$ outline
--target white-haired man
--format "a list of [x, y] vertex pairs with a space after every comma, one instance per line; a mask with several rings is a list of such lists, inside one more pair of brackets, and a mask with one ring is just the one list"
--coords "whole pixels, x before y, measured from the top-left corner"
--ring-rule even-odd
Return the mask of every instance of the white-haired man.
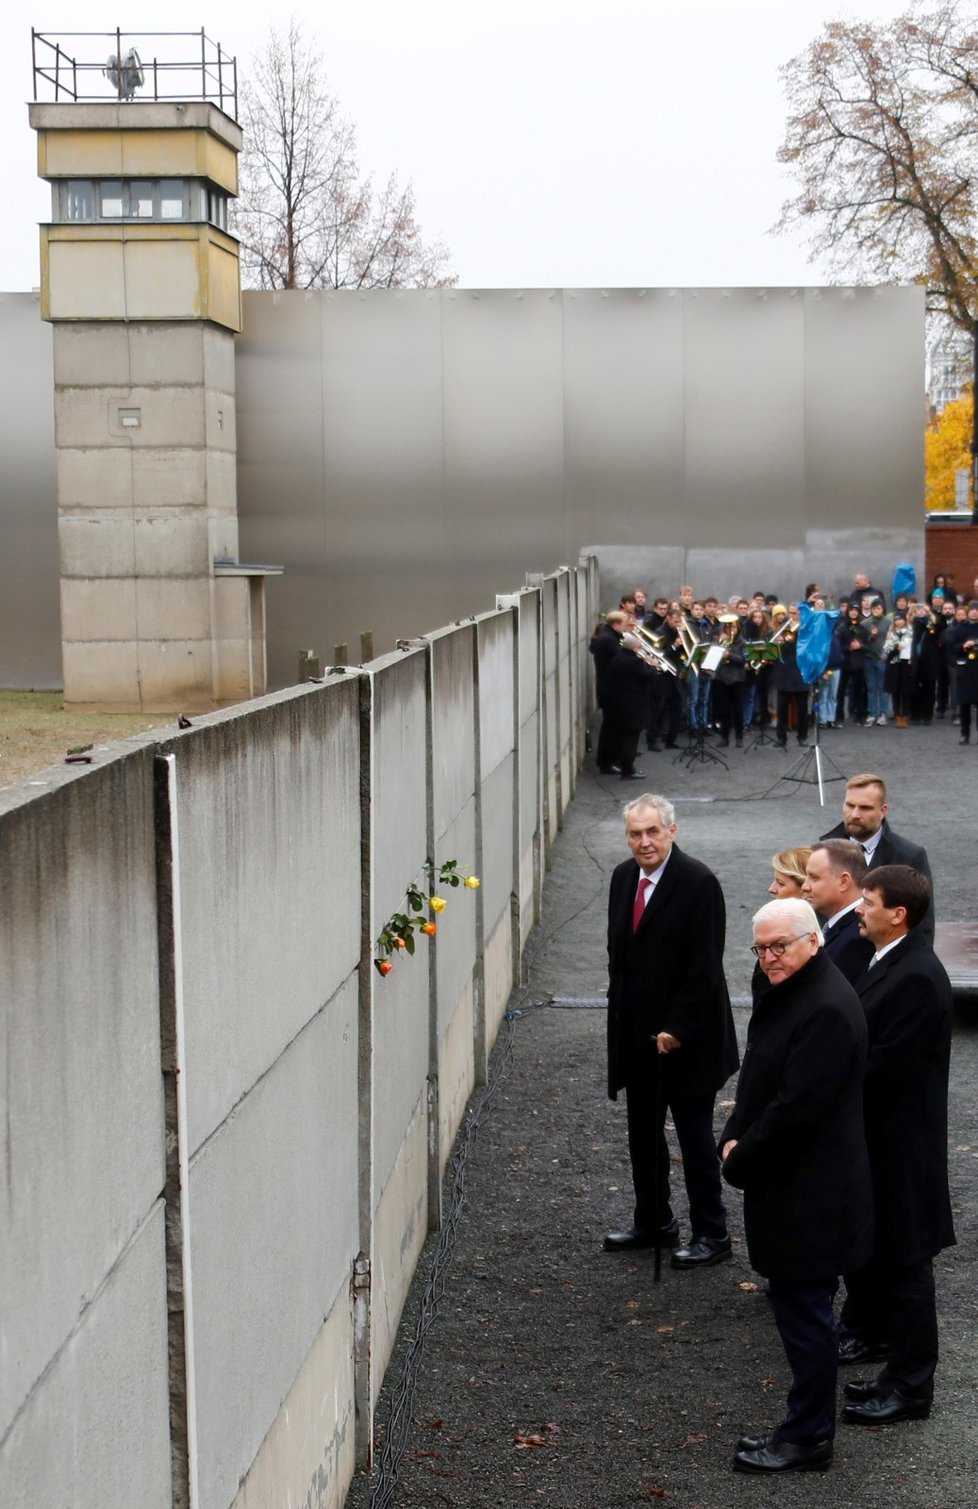
[[856, 993], [824, 953], [817, 918], [809, 902], [794, 898], [772, 901], [755, 913], [753, 951], [769, 983], [753, 1010], [734, 1108], [720, 1141], [724, 1178], [743, 1192], [745, 1229], [751, 1265], [769, 1279], [771, 1304], [793, 1378], [784, 1419], [770, 1434], [740, 1437], [733, 1461], [734, 1470], [756, 1474], [827, 1469], [831, 1464], [836, 1421], [837, 1343], [832, 1304], [840, 1272], [851, 1264], [852, 1252], [871, 1253], [873, 1235], [871, 1181], [863, 1121], [862, 1083], [868, 1043], [865, 1017]]
[[[719, 882], [707, 867], [678, 849], [673, 807], [665, 797], [645, 793], [625, 807], [626, 840], [633, 856], [615, 869], [609, 892], [609, 983], [608, 1006], [609, 1096], [626, 1091], [629, 1149], [635, 1195], [633, 1227], [606, 1235], [604, 1245], [608, 1252], [656, 1247], [677, 1248], [671, 1262], [676, 1269], [709, 1266], [731, 1257], [713, 1123], [716, 1093], [738, 1065], [736, 1037], [722, 964], [725, 936], [725, 905]], [[678, 1225], [670, 1204], [669, 1159], [663, 1124], [669, 1106], [682, 1153], [691, 1228], [690, 1243], [680, 1248]]]

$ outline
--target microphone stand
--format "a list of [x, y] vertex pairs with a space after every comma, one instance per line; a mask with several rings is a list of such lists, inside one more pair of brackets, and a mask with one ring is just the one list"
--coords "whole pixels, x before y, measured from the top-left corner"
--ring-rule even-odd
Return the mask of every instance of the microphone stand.
[[[797, 785], [818, 784], [819, 805], [825, 807], [824, 784], [829, 781], [846, 780], [847, 776], [839, 768], [829, 754], [823, 755], [820, 745], [820, 681], [818, 681], [811, 686], [812, 697], [811, 722], [814, 733], [813, 743], [772, 785], [763, 795], [768, 795], [783, 781]], [[823, 771], [823, 764], [831, 769], [832, 774], [826, 775]]]

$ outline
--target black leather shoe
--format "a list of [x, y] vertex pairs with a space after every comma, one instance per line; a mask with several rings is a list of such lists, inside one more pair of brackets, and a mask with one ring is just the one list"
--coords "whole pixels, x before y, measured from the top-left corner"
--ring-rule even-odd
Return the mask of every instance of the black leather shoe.
[[636, 769], [629, 772], [622, 772], [621, 777], [622, 780], [641, 780], [645, 779], [645, 771]]
[[[656, 1244], [655, 1233], [632, 1227], [627, 1230], [608, 1233], [603, 1240], [603, 1250], [611, 1252], [653, 1249]], [[659, 1232], [659, 1249], [670, 1249], [678, 1247], [680, 1240], [678, 1224], [674, 1222]]]
[[612, 766], [599, 767], [599, 773], [605, 775], [620, 774], [620, 768], [616, 765], [610, 765]]
[[908, 1398], [891, 1388], [876, 1394], [860, 1403], [851, 1403], [844, 1406], [842, 1416], [846, 1423], [873, 1426], [914, 1419], [924, 1419], [929, 1416], [931, 1405], [929, 1400], [916, 1400]]
[[860, 1338], [849, 1333], [840, 1333], [838, 1344], [838, 1364], [842, 1366], [865, 1362], [882, 1361], [888, 1356], [889, 1350], [885, 1344], [865, 1342]]
[[[861, 1379], [848, 1382], [844, 1385], [844, 1394], [847, 1400], [862, 1403], [876, 1396], [881, 1390], [881, 1386], [877, 1380], [865, 1380]], [[885, 1391], [887, 1386], [883, 1385], [882, 1387]]]
[[732, 1465], [735, 1471], [750, 1473], [769, 1473], [789, 1471], [825, 1471], [831, 1466], [833, 1449], [832, 1441], [822, 1441], [809, 1446], [785, 1441], [774, 1441], [768, 1438], [763, 1445], [752, 1449], [740, 1449], [735, 1452]]
[[671, 1264], [672, 1268], [681, 1269], [711, 1266], [732, 1259], [732, 1249], [729, 1237], [723, 1239], [703, 1238], [695, 1238], [685, 1247], [681, 1248], [672, 1255]]
[[765, 1448], [771, 1439], [769, 1435], [744, 1435], [738, 1438], [735, 1448], [738, 1451], [757, 1451]]

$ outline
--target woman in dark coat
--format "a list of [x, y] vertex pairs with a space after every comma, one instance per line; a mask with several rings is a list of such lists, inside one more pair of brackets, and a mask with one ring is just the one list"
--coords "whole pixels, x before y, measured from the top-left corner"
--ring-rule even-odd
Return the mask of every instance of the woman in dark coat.
[[837, 631], [846, 657], [840, 680], [837, 708], [840, 715], [847, 701], [847, 714], [850, 722], [861, 724], [866, 720], [868, 703], [865, 670], [866, 653], [869, 642], [869, 634], [861, 620], [861, 610], [858, 604], [851, 603], [847, 607], [845, 617], [838, 622]]
[[714, 714], [719, 725], [721, 746], [728, 746], [731, 730], [735, 733], [736, 746], [741, 747], [743, 742], [746, 666], [745, 643], [739, 623], [724, 625], [724, 634], [719, 642], [724, 645], [724, 658], [714, 675], [713, 696]]
[[733, 1465], [740, 1471], [820, 1470], [831, 1461], [838, 1359], [832, 1303], [839, 1273], [850, 1264], [852, 1252], [872, 1253], [873, 1237], [871, 1183], [863, 1120], [862, 1082], [867, 1050], [866, 1018], [855, 992], [823, 952], [816, 916], [806, 901], [781, 899], [764, 906], [754, 917], [755, 946], [768, 983], [753, 1011], [734, 1109], [720, 1138], [724, 1179], [744, 1191], [744, 1221], [751, 1265], [769, 1279], [771, 1304], [793, 1375], [785, 1419], [770, 1436], [743, 1439]]

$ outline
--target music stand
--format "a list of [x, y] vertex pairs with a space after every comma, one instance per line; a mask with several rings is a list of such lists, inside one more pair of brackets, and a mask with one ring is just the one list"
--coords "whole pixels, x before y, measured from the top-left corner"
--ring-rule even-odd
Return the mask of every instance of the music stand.
[[687, 746], [674, 757], [673, 763], [685, 762], [690, 767], [696, 763], [717, 763], [725, 769], [729, 769], [726, 759], [714, 749], [705, 743], [705, 727], [700, 726], [696, 728], [689, 727], [687, 731]]
[[785, 747], [778, 744], [777, 740], [769, 731], [772, 725], [770, 721], [766, 724], [759, 725], [758, 731], [744, 747], [745, 754], [758, 747], [763, 747], [767, 745], [775, 745], [781, 749], [782, 753], [786, 753]]

